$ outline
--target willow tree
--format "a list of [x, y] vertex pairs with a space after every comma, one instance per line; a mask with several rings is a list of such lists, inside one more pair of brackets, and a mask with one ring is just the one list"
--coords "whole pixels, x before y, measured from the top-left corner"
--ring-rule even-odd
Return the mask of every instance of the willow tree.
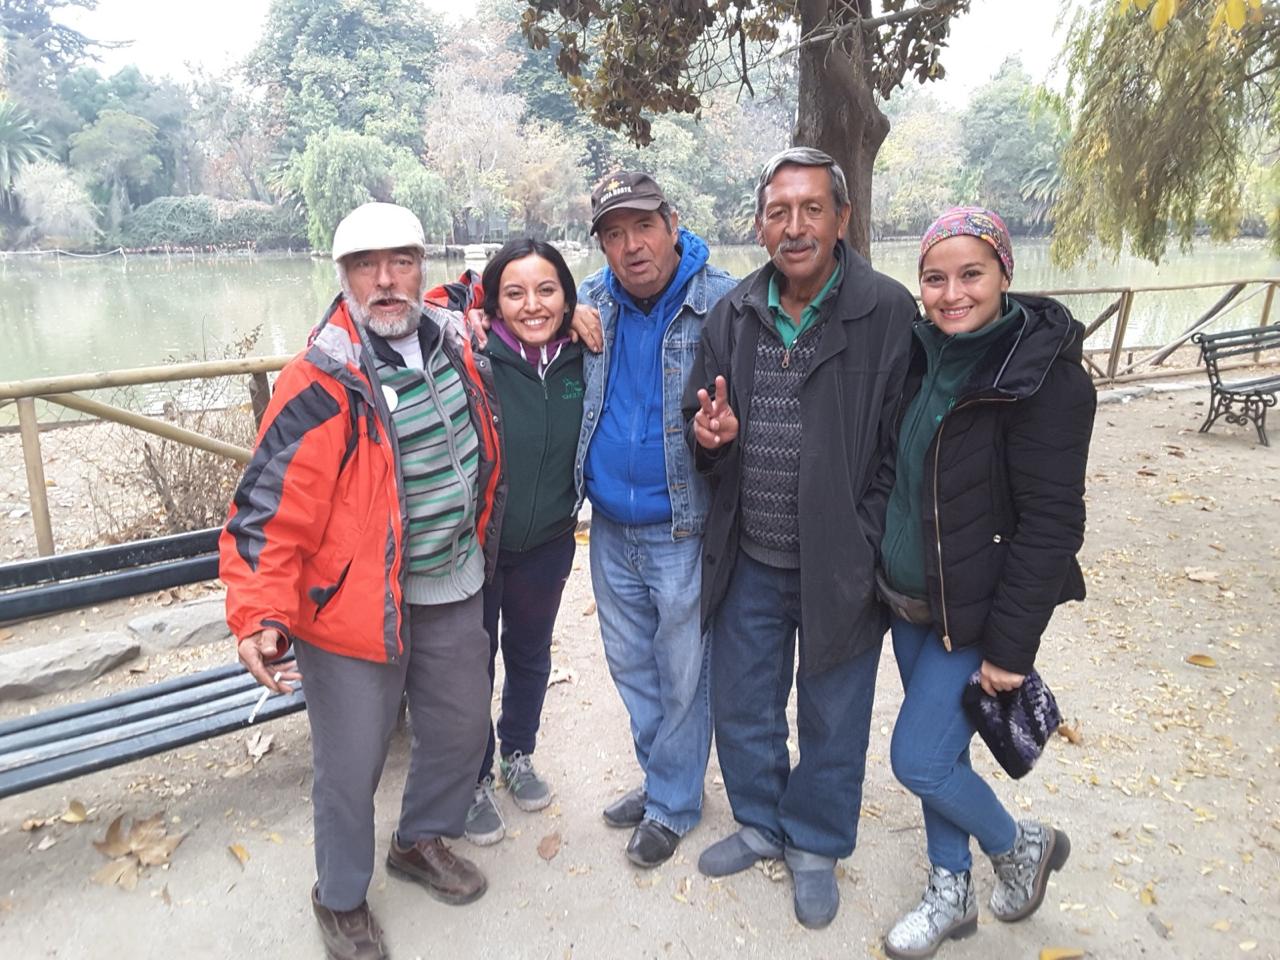
[[1215, 238], [1232, 238], [1239, 227], [1250, 165], [1276, 147], [1280, 120], [1280, 12], [1258, 0], [1097, 0], [1075, 20], [1067, 39], [1068, 100], [1075, 118], [1072, 138], [1062, 158], [1053, 249], [1055, 260], [1068, 265], [1096, 246], [1115, 255], [1127, 241], [1134, 253], [1157, 262], [1164, 255], [1171, 235], [1185, 248], [1204, 224]]
[[939, 57], [946, 43], [952, 19], [968, 10], [968, 0], [730, 0], [527, 0], [521, 29], [534, 50], [557, 45], [556, 65], [572, 86], [577, 103], [601, 126], [623, 131], [640, 146], [651, 142], [651, 114], [669, 112], [698, 113], [711, 89], [732, 85], [751, 93], [760, 66], [796, 54], [798, 77], [798, 107], [792, 138], [795, 144], [819, 147], [835, 157], [847, 173], [854, 212], [849, 229], [849, 242], [864, 253], [869, 250], [872, 173], [876, 156], [889, 130], [889, 122], [877, 104], [911, 78], [923, 83], [943, 76]]

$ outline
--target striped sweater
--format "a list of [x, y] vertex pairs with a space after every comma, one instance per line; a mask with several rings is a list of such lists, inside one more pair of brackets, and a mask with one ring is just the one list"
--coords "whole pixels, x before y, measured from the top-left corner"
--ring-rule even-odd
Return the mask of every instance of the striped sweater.
[[484, 560], [476, 534], [476, 503], [479, 468], [479, 444], [460, 377], [442, 348], [442, 336], [432, 344], [424, 344], [422, 371], [396, 363], [397, 355], [391, 350], [377, 349], [377, 374], [386, 394], [398, 442], [408, 518], [406, 542], [407, 575], [404, 598], [411, 604], [439, 604], [463, 600], [475, 594], [484, 583]]

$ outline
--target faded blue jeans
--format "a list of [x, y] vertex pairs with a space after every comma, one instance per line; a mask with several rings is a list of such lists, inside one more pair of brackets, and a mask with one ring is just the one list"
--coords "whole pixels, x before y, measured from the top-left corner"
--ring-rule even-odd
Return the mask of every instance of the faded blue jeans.
[[803, 645], [799, 570], [774, 569], [739, 551], [729, 585], [712, 627], [712, 700], [718, 759], [735, 820], [754, 829], [775, 845], [837, 860], [850, 855], [855, 847], [881, 642], [830, 669], [796, 678], [798, 760], [793, 770], [790, 763], [786, 709], [796, 669], [797, 630]]
[[710, 748], [710, 709], [707, 682], [707, 646], [700, 625], [701, 537], [672, 540], [670, 522], [641, 525], [619, 525], [596, 510], [592, 518], [589, 556], [592, 578], [605, 655], [612, 677], [629, 715], [636, 756], [643, 771], [648, 798], [645, 815], [683, 836], [700, 820], [704, 777]]
[[971, 869], [970, 836], [976, 838], [984, 853], [1004, 853], [1013, 848], [1017, 826], [984, 779], [971, 768], [969, 746], [975, 731], [962, 706], [962, 691], [969, 677], [982, 665], [981, 646], [962, 647], [947, 653], [933, 626], [912, 624], [894, 617], [891, 623], [893, 646], [905, 696], [892, 734], [891, 763], [896, 778], [921, 800], [930, 863], [956, 873]]

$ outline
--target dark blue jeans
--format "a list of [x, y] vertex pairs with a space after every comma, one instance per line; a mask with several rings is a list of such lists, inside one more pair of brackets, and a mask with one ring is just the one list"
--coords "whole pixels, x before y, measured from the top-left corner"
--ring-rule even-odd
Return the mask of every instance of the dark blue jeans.
[[484, 587], [484, 625], [490, 640], [489, 670], [490, 694], [494, 682], [497, 651], [501, 646], [505, 677], [496, 735], [492, 723], [478, 780], [492, 774], [496, 742], [500, 739], [502, 757], [517, 752], [533, 754], [551, 667], [551, 644], [554, 625], [576, 549], [573, 531], [568, 532], [526, 552], [500, 551], [493, 579]]
[[974, 836], [985, 853], [998, 855], [1013, 847], [1017, 825], [982, 777], [971, 768], [969, 746], [975, 731], [962, 706], [962, 691], [968, 679], [982, 664], [982, 650], [978, 645], [946, 651], [932, 626], [911, 624], [895, 618], [892, 622], [893, 646], [905, 695], [892, 735], [891, 762], [896, 778], [921, 799], [930, 863], [958, 873], [971, 867], [970, 836]]
[[737, 822], [754, 828], [777, 845], [832, 858], [847, 857], [855, 847], [880, 644], [829, 670], [796, 679], [799, 761], [793, 770], [788, 756], [786, 708], [794, 675], [797, 632], [802, 636], [799, 571], [771, 568], [739, 552], [728, 590], [712, 627], [711, 682], [713, 717], [717, 752], [727, 793]]

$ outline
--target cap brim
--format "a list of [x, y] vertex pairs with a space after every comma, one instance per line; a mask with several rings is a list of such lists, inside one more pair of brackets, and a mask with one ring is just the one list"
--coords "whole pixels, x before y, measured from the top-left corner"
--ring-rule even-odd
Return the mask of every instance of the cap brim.
[[614, 203], [600, 210], [593, 216], [590, 233], [594, 235], [601, 220], [610, 213], [616, 210], [627, 209], [632, 209], [644, 211], [655, 211], [666, 201], [662, 198], [641, 198], [633, 198]]

